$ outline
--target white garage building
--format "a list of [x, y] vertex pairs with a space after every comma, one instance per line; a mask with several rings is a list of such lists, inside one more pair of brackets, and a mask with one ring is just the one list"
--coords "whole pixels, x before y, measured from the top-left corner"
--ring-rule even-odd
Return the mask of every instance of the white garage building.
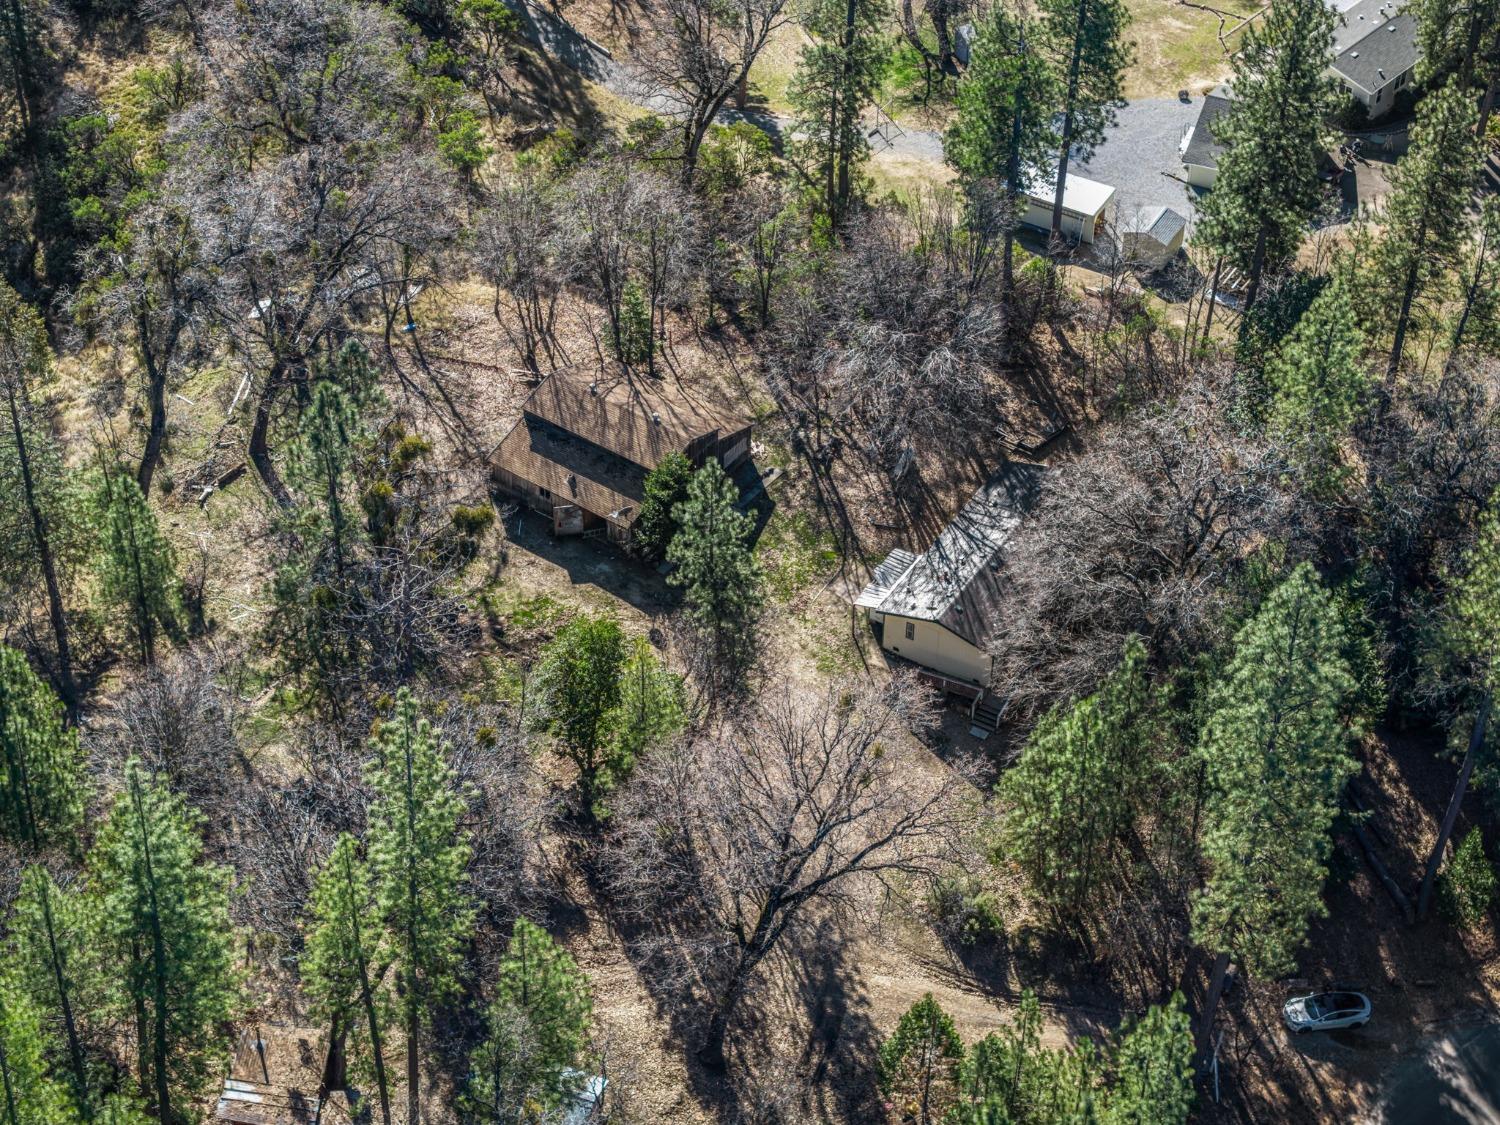
[[[1061, 228], [1064, 235], [1083, 244], [1092, 244], [1103, 231], [1106, 210], [1117, 190], [1112, 186], [1069, 173], [1065, 180]], [[1027, 226], [1050, 232], [1056, 185], [1055, 168], [1051, 174], [1034, 171], [1029, 180], [1026, 195], [1027, 207], [1021, 221]]]

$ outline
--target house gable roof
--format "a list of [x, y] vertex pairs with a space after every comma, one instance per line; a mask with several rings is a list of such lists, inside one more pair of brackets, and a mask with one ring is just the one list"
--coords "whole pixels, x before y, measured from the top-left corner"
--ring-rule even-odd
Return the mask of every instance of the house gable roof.
[[1227, 88], [1221, 86], [1203, 97], [1198, 117], [1190, 133], [1182, 154], [1183, 164], [1215, 169], [1218, 157], [1227, 147], [1216, 140], [1213, 132], [1215, 124], [1229, 109], [1232, 101]]
[[707, 435], [729, 436], [750, 426], [749, 420], [674, 381], [641, 377], [596, 375], [592, 377], [573, 371], [551, 373], [535, 388], [523, 407], [524, 411], [649, 470], [655, 468], [668, 453], [684, 451], [693, 442]]
[[[1341, 50], [1336, 46], [1337, 54], [1330, 68], [1343, 79], [1369, 93], [1378, 91], [1415, 65], [1418, 59], [1416, 20], [1410, 14], [1394, 12], [1394, 5], [1387, 4], [1383, 10], [1386, 14]], [[1346, 18], [1356, 10], [1351, 9]]]
[[901, 573], [877, 608], [881, 613], [934, 622], [980, 649], [987, 649], [998, 623], [1006, 582], [1002, 554], [1007, 542], [1039, 494], [1043, 467], [1014, 461], [1004, 466], [981, 487], [926, 551]]
[[495, 466], [548, 491], [556, 504], [573, 504], [628, 528], [636, 521], [644, 494], [644, 469], [576, 435], [569, 434], [540, 419], [523, 415], [502, 441], [492, 460]]

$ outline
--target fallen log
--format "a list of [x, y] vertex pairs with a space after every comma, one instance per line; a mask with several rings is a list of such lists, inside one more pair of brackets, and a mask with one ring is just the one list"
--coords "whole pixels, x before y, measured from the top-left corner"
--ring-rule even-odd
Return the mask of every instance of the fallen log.
[[1355, 823], [1352, 827], [1352, 833], [1362, 849], [1365, 859], [1382, 885], [1401, 911], [1408, 926], [1414, 924], [1416, 916], [1414, 907], [1410, 899], [1402, 890], [1374, 849], [1373, 843], [1368, 832], [1362, 824]]

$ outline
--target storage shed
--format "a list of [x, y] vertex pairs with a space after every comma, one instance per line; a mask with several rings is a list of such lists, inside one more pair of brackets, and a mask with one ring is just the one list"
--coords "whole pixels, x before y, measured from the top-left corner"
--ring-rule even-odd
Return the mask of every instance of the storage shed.
[[1143, 209], [1121, 231], [1121, 249], [1128, 259], [1152, 267], [1160, 266], [1176, 255], [1182, 249], [1188, 220], [1173, 209], [1163, 206], [1154, 206]]
[[[1061, 229], [1064, 235], [1083, 244], [1093, 244], [1103, 230], [1106, 209], [1117, 191], [1113, 186], [1069, 173], [1065, 180]], [[1035, 171], [1030, 175], [1026, 195], [1027, 208], [1021, 220], [1026, 225], [1050, 233], [1056, 186], [1056, 177], [1054, 169], [1051, 174]]]

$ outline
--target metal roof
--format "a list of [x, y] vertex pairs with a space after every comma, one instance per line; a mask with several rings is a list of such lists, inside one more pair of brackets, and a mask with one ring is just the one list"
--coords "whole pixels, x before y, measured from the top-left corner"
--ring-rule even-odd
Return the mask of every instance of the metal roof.
[[[1079, 215], [1094, 217], [1102, 212], [1116, 191], [1114, 186], [1091, 180], [1069, 173], [1065, 179], [1063, 202], [1064, 209]], [[1055, 169], [1049, 172], [1033, 169], [1028, 174], [1027, 197], [1033, 201], [1050, 208], [1054, 202], [1057, 179]]]
[[854, 602], [857, 607], [877, 610], [889, 595], [891, 589], [906, 573], [916, 561], [917, 557], [907, 550], [896, 548], [873, 571], [871, 580]]
[[1015, 528], [1037, 497], [1044, 468], [1038, 465], [1014, 461], [1004, 466], [985, 483], [939, 535], [936, 541], [899, 576], [877, 608], [882, 613], [935, 622], [978, 647], [986, 648], [998, 619], [1004, 577], [1001, 555]]

